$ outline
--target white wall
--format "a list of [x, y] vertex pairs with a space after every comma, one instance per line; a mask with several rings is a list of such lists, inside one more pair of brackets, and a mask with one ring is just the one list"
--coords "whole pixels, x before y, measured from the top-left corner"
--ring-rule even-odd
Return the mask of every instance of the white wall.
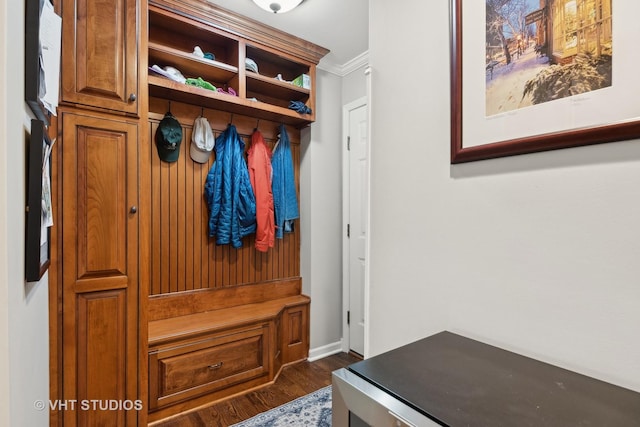
[[400, 8], [390, 1], [370, 0], [370, 62], [372, 69], [372, 130], [370, 343], [372, 355], [446, 329], [636, 390], [640, 390], [640, 261], [640, 141], [620, 142], [450, 166], [449, 159], [449, 0], [406, 0]]
[[302, 241], [301, 266], [304, 292], [311, 296], [311, 329], [310, 346], [312, 350], [340, 342], [341, 336], [342, 255], [340, 250], [342, 242], [341, 227], [342, 220], [341, 193], [341, 78], [321, 69], [317, 70], [317, 84], [316, 122], [302, 133], [301, 186], [301, 213]]
[[30, 127], [29, 110], [24, 101], [24, 0], [3, 1], [0, 16], [2, 24], [2, 56], [0, 63], [2, 117], [0, 121], [2, 136], [0, 147], [0, 358], [0, 426], [45, 426], [49, 423], [48, 412], [34, 410], [34, 400], [47, 400], [49, 395], [48, 322], [48, 281], [46, 277], [38, 283], [26, 284], [24, 280], [25, 222], [24, 208], [26, 204], [26, 135]]
[[[8, 284], [7, 223], [7, 178], [6, 173], [0, 176], [0, 380], [0, 426], [8, 426], [10, 421], [9, 404], [10, 393], [9, 374], [9, 358], [8, 287], [4, 284]], [[7, 99], [6, 95], [7, 81], [7, 43], [8, 37], [6, 24], [7, 20], [6, 2], [0, 5], [0, 30], [0, 113], [0, 167], [0, 171], [7, 171], [6, 144], [7, 139], [6, 130], [6, 123]]]
[[367, 95], [366, 90], [366, 77], [365, 73], [366, 65], [363, 65], [342, 77], [342, 105], [348, 104]]
[[341, 350], [342, 328], [342, 190], [342, 105], [366, 95], [366, 80], [363, 66], [346, 75], [342, 76], [319, 68], [317, 72], [317, 111], [316, 122], [302, 131], [301, 180], [301, 272], [303, 279], [303, 292], [311, 296], [311, 359]]

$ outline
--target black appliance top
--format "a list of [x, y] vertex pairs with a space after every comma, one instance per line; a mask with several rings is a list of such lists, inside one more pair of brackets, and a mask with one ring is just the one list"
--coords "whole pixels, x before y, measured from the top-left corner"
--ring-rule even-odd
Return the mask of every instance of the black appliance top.
[[349, 370], [435, 421], [446, 426], [587, 426], [640, 427], [640, 393], [623, 388], [489, 345], [448, 332], [442, 332], [349, 366]]

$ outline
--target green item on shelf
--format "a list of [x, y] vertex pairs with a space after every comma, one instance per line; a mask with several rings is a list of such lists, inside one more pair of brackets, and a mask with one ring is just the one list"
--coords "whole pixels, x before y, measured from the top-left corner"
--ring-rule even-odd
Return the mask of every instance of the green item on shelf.
[[185, 82], [188, 86], [189, 85], [195, 86], [215, 91], [217, 90], [215, 86], [199, 77], [197, 79], [195, 78], [187, 78]]
[[306, 74], [302, 74], [294, 79], [292, 82], [295, 86], [301, 87], [306, 89], [310, 89], [311, 87], [311, 83], [310, 76]]

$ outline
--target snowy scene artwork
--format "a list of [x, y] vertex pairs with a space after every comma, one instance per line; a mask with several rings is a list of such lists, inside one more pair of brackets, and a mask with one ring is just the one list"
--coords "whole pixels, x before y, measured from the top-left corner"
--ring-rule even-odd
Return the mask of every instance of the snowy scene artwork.
[[636, 76], [640, 61], [637, 42], [640, 38], [640, 26], [636, 23], [640, 12], [640, 2], [626, 2], [622, 0], [485, 0], [485, 4], [476, 0], [451, 0], [451, 97], [451, 162], [456, 163], [636, 138], [640, 137], [640, 81]]
[[576, 0], [549, 3], [555, 6], [560, 3], [561, 7], [540, 7], [546, 2], [538, 0], [486, 0], [486, 117], [500, 113], [591, 91], [611, 86], [612, 65], [612, 32], [611, 0], [584, 2], [579, 3], [590, 3], [591, 9], [580, 8], [580, 17]]

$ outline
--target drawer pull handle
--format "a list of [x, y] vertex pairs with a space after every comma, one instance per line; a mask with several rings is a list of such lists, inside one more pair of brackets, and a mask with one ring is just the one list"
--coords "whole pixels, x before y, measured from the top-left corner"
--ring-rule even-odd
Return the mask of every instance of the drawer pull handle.
[[223, 364], [223, 362], [221, 362], [211, 365], [208, 366], [209, 369], [213, 370], [221, 368]]

